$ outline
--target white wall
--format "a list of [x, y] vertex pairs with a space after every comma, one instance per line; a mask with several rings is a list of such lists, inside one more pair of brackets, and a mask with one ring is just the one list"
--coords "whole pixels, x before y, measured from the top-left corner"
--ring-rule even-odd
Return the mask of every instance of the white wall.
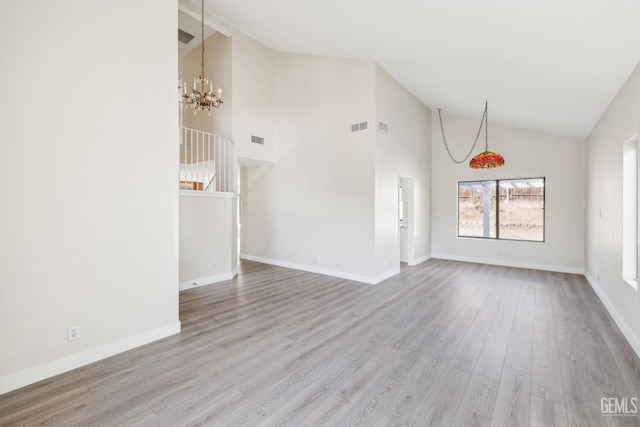
[[[384, 70], [380, 66], [376, 66], [376, 118], [372, 121], [371, 126], [376, 138], [375, 181], [375, 236], [376, 241], [375, 270], [376, 277], [398, 269], [400, 261], [398, 243], [398, 196], [399, 176], [412, 179], [413, 184], [413, 211], [407, 213], [410, 217], [410, 231], [413, 235], [412, 246], [409, 250], [409, 264], [429, 258], [430, 240], [430, 204], [431, 134], [431, 111], [407, 91]], [[377, 120], [381, 120], [389, 125], [389, 134], [377, 132]]]
[[[499, 169], [475, 170], [468, 167], [468, 161], [463, 164], [456, 164], [448, 157], [442, 139], [437, 113], [433, 113], [432, 208], [432, 252], [434, 257], [447, 258], [559, 271], [582, 273], [584, 266], [584, 231], [585, 227], [584, 202], [584, 144], [581, 140], [562, 137], [505, 126], [489, 122], [489, 149], [499, 153], [505, 158], [505, 165]], [[531, 177], [546, 177], [545, 202], [545, 242], [502, 241], [457, 237], [457, 182], [463, 180], [526, 178]], [[445, 134], [453, 155], [458, 159], [463, 158], [471, 147], [481, 120], [471, 120], [443, 114]], [[474, 154], [484, 150], [484, 129]], [[480, 104], [479, 115], [483, 110]]]
[[180, 250], [179, 277], [181, 289], [186, 289], [196, 286], [205, 285], [233, 278], [237, 273], [237, 196], [230, 193], [215, 193], [184, 191], [180, 193]]
[[[179, 331], [178, 308], [178, 232], [176, 74], [177, 66], [176, 3], [142, 0], [124, 5], [118, 2], [30, 2], [4, 2], [0, 16], [0, 56], [3, 64], [0, 71], [0, 115], [2, 119], [0, 150], [0, 331], [0, 393]], [[80, 326], [80, 339], [69, 343], [67, 336], [69, 326]], [[37, 31], [24, 31], [26, 26]]]
[[351, 134], [350, 123], [375, 119], [375, 67], [374, 62], [290, 54], [275, 54], [275, 136], [278, 150], [275, 164], [247, 169], [242, 196], [247, 205], [243, 207], [242, 233], [243, 237], [242, 254], [247, 258], [276, 262], [358, 279], [367, 279], [374, 275], [374, 171], [375, 129]]
[[[232, 69], [234, 86], [233, 121], [233, 139], [236, 144], [237, 153], [239, 158], [274, 162], [276, 154], [274, 103], [274, 52], [241, 32], [234, 29], [231, 37], [233, 48]], [[264, 145], [256, 144], [251, 142], [252, 135], [264, 138]]]
[[622, 279], [622, 172], [623, 144], [635, 135], [640, 134], [640, 65], [638, 65], [624, 84], [586, 140], [586, 241], [585, 262], [586, 276], [637, 353], [640, 354], [640, 310], [638, 310], [638, 292]]

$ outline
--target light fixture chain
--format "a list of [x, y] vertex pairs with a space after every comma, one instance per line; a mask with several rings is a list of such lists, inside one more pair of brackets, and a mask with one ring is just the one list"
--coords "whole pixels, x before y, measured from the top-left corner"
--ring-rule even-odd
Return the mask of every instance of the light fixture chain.
[[480, 133], [484, 123], [485, 125], [485, 133], [486, 131], [487, 105], [486, 102], [485, 108], [477, 134], [474, 142], [470, 150], [464, 159], [459, 161], [454, 158], [448, 146], [445, 136], [441, 115], [441, 109], [437, 109], [438, 113], [441, 130], [442, 135], [446, 150], [451, 160], [458, 164], [465, 163], [471, 155], [478, 141]]
[[486, 101], [485, 104], [485, 110], [484, 114], [485, 120], [485, 152], [489, 151], [488, 150], [488, 101]]
[[203, 76], [205, 75], [204, 70], [204, 56], [205, 52], [204, 39], [204, 0], [202, 0], [201, 17], [201, 42], [202, 40], [201, 47], [202, 54], [201, 57], [201, 75]]

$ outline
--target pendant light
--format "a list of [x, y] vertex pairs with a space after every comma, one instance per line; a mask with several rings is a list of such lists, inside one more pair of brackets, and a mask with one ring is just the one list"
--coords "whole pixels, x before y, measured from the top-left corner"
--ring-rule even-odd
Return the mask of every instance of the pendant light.
[[500, 154], [489, 151], [488, 146], [488, 102], [485, 102], [485, 107], [479, 128], [474, 142], [469, 152], [463, 160], [458, 161], [452, 156], [445, 138], [440, 109], [438, 109], [439, 120], [444, 143], [449, 156], [455, 163], [460, 164], [465, 162], [471, 155], [478, 141], [481, 130], [484, 124], [485, 130], [485, 151], [473, 157], [469, 163], [469, 166], [474, 169], [484, 169], [504, 166], [504, 159]]
[[201, 26], [202, 30], [201, 35], [201, 76], [194, 78], [193, 89], [189, 93], [184, 84], [183, 97], [186, 109], [189, 105], [193, 109], [195, 114], [199, 110], [207, 110], [210, 115], [211, 108], [219, 108], [223, 102], [221, 98], [221, 89], [218, 89], [217, 96], [213, 91], [213, 85], [206, 76], [204, 72], [204, 0], [202, 0], [202, 5]]

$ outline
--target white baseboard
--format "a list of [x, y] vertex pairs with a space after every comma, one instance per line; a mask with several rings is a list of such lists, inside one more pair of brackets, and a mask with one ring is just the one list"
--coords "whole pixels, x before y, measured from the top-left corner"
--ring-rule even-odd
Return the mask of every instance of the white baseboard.
[[383, 281], [400, 273], [400, 268], [399, 266], [397, 267], [389, 270], [375, 277], [372, 282], [369, 283], [373, 284], [377, 284]]
[[182, 282], [179, 285], [179, 289], [180, 291], [197, 287], [199, 287], [216, 283], [233, 279], [239, 273], [237, 268], [231, 272], [218, 275], [201, 278]]
[[51, 377], [95, 362], [166, 337], [179, 333], [181, 329], [181, 325], [179, 321], [162, 327], [99, 346], [91, 349], [72, 354], [68, 356], [0, 377], [0, 395], [8, 392]]
[[326, 275], [371, 284], [376, 284], [394, 275], [399, 273], [400, 269], [397, 267], [377, 276], [368, 276], [349, 273], [341, 271], [328, 269], [312, 266], [267, 258], [246, 254], [241, 254], [240, 257], [242, 259], [273, 265], [299, 270]]
[[468, 257], [444, 254], [432, 254], [432, 258], [436, 258], [450, 260], [477, 263], [513, 267], [540, 270], [558, 272], [576, 274], [584, 274], [584, 269], [580, 268], [572, 267], [543, 264], [538, 264], [491, 259]]
[[640, 340], [619, 314], [602, 289], [597, 284], [596, 280], [586, 271], [584, 275], [596, 294], [602, 302], [605, 307], [635, 352], [640, 358]]
[[426, 255], [412, 260], [407, 263], [408, 266], [416, 266], [432, 258], [431, 254], [428, 254]]

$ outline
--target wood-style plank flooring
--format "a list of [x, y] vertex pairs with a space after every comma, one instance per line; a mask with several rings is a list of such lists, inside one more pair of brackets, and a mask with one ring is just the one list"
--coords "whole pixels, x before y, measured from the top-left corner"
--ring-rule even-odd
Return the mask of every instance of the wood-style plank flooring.
[[243, 260], [240, 275], [234, 280], [182, 292], [179, 300], [183, 333], [0, 396], [0, 425], [157, 426], [282, 426], [597, 426], [640, 425], [640, 416], [602, 416], [601, 397], [640, 398], [640, 362], [583, 276], [431, 259], [416, 267], [403, 268], [401, 274], [375, 286]]

